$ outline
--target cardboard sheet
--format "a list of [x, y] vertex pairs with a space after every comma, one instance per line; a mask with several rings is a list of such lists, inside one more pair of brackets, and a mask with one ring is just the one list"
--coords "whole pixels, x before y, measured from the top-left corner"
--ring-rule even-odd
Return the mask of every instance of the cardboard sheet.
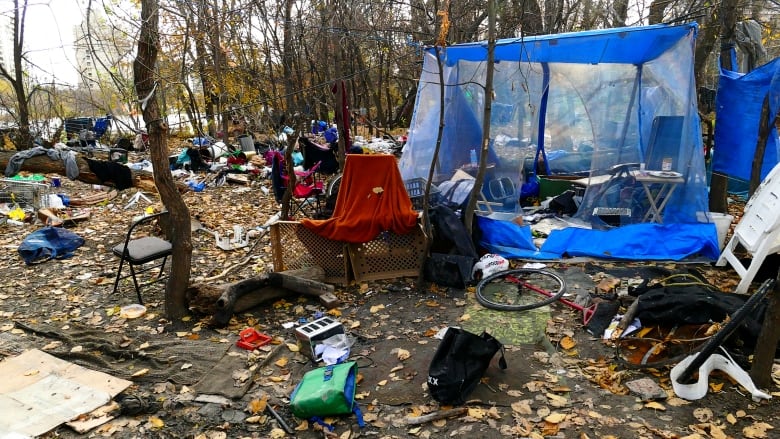
[[45, 433], [59, 425], [98, 408], [133, 383], [101, 372], [94, 371], [57, 358], [39, 350], [29, 350], [15, 357], [4, 360], [0, 365], [0, 376], [5, 377], [0, 382], [0, 437], [14, 433], [18, 435], [37, 436]]

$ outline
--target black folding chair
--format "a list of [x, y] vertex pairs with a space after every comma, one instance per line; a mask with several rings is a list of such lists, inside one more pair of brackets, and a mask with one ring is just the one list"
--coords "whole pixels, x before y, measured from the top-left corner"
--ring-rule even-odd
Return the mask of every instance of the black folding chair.
[[[121, 279], [132, 277], [134, 286], [138, 297], [139, 304], [143, 304], [141, 293], [142, 288], [168, 278], [163, 276], [166, 259], [172, 254], [172, 245], [170, 241], [148, 234], [141, 236], [138, 228], [143, 225], [150, 225], [155, 220], [168, 217], [168, 211], [163, 212], [146, 216], [132, 223], [123, 242], [112, 247], [113, 254], [120, 258], [119, 266], [114, 286], [113, 293], [116, 294]], [[137, 274], [159, 268], [159, 272], [154, 279], [142, 284], [138, 283]], [[129, 266], [130, 274], [122, 275], [122, 270], [125, 263]], [[162, 262], [156, 263], [160, 258]]]

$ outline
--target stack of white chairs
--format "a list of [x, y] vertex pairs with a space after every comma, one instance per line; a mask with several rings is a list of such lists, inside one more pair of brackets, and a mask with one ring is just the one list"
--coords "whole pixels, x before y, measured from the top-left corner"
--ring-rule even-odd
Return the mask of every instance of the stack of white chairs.
[[[740, 276], [741, 280], [738, 285], [735, 292], [741, 294], [745, 294], [759, 269], [768, 255], [780, 252], [780, 163], [773, 168], [746, 204], [743, 216], [735, 228], [733, 235], [726, 246], [716, 264], [718, 266], [725, 266], [728, 262]], [[733, 252], [741, 247], [748, 253], [747, 267]]]

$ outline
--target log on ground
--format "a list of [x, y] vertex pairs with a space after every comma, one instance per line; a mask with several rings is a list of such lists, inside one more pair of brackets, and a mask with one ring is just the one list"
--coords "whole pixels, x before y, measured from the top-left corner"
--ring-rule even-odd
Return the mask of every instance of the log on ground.
[[[60, 160], [52, 160], [45, 154], [28, 158], [22, 164], [20, 171], [45, 174], [57, 174], [65, 176], [66, 172], [64, 162]], [[76, 161], [79, 171], [78, 181], [89, 184], [99, 184], [107, 186], [116, 186], [112, 181], [101, 181], [94, 173], [90, 171], [88, 163], [82, 154], [76, 153]], [[157, 192], [152, 172], [140, 170], [131, 170], [133, 187], [149, 192]], [[16, 151], [0, 151], [0, 170], [5, 171], [9, 161]], [[181, 192], [185, 192], [190, 190], [186, 184], [182, 183], [177, 183], [177, 189]]]
[[192, 304], [196, 301], [201, 304], [220, 293], [213, 306], [212, 326], [224, 326], [228, 324], [230, 319], [235, 313], [244, 311], [265, 302], [285, 296], [294, 292], [317, 297], [323, 305], [330, 309], [338, 305], [339, 301], [333, 293], [333, 286], [320, 282], [325, 276], [324, 270], [320, 267], [309, 267], [301, 269], [263, 275], [220, 286], [194, 285], [189, 288], [188, 296]]

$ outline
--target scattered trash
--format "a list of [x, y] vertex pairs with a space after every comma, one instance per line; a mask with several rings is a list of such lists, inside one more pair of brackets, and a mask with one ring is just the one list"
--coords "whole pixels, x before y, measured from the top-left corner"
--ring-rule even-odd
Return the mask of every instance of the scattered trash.
[[232, 234], [229, 232], [225, 236], [221, 236], [216, 232], [212, 232], [212, 233], [216, 240], [217, 246], [223, 250], [232, 250], [248, 246], [250, 231], [244, 232], [243, 227], [234, 224]]
[[702, 364], [698, 370], [698, 382], [691, 384], [683, 384], [678, 381], [684, 371], [688, 366], [698, 355], [698, 353], [689, 356], [672, 368], [670, 376], [675, 394], [684, 399], [691, 400], [697, 400], [702, 398], [706, 395], [709, 386], [708, 382], [710, 373], [714, 370], [720, 370], [726, 373], [733, 379], [743, 387], [750, 392], [754, 401], [761, 399], [772, 399], [770, 395], [759, 390], [754, 384], [748, 373], [737, 365], [725, 349], [721, 348], [725, 355], [713, 354]]
[[323, 358], [314, 351], [317, 344], [337, 334], [344, 334], [344, 329], [341, 323], [329, 317], [324, 317], [305, 324], [295, 329], [295, 335], [301, 348], [300, 351], [315, 362], [320, 362]]
[[[215, 238], [217, 247], [227, 251], [245, 247], [249, 244], [250, 237], [254, 238], [258, 238], [267, 232], [271, 225], [279, 220], [281, 214], [277, 213], [270, 218], [261, 226], [245, 231], [242, 226], [234, 225], [232, 232], [228, 232], [225, 236], [221, 236], [218, 232], [208, 229], [196, 218], [191, 219], [191, 232], [203, 231], [211, 235]], [[258, 237], [258, 231], [260, 234]]]
[[139, 200], [143, 200], [147, 202], [147, 203], [151, 203], [151, 200], [147, 197], [139, 190], [133, 195], [125, 206], [124, 209], [126, 210], [136, 204]]
[[127, 305], [122, 307], [119, 314], [120, 318], [131, 319], [137, 318], [142, 316], [146, 313], [147, 309], [145, 306], [138, 304]]
[[631, 381], [625, 383], [626, 387], [643, 401], [662, 400], [667, 398], [667, 394], [655, 381], [650, 378], [643, 378]]
[[198, 192], [202, 192], [205, 188], [207, 183], [203, 182], [198, 183], [191, 181], [190, 180], [187, 184], [193, 191]]
[[246, 328], [239, 333], [239, 339], [236, 344], [237, 347], [248, 350], [253, 350], [263, 346], [271, 342], [272, 338], [265, 334], [259, 332], [253, 328]]

